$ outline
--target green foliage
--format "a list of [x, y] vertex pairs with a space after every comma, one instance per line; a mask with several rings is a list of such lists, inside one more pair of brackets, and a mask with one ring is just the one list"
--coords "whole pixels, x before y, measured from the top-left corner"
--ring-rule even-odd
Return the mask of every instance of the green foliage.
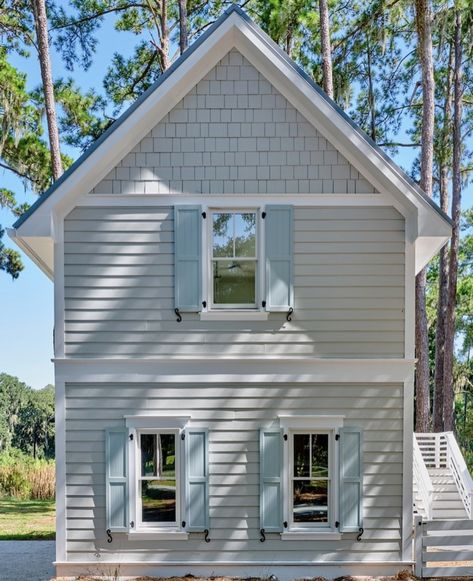
[[0, 450], [7, 451], [13, 446], [25, 453], [31, 455], [35, 458], [54, 458], [54, 386], [47, 386], [41, 390], [34, 390], [14, 377], [4, 373], [0, 377]]
[[55, 465], [53, 461], [34, 459], [19, 450], [12, 448], [7, 452], [0, 454], [0, 495], [21, 499], [40, 500], [48, 500], [54, 498], [55, 490]]

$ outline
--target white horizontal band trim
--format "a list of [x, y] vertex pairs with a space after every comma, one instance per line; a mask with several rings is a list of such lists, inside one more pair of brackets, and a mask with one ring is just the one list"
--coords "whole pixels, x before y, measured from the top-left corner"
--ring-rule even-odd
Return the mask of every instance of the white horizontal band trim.
[[217, 358], [205, 357], [197, 358], [164, 357], [151, 359], [98, 359], [54, 359], [56, 381], [77, 382], [96, 382], [189, 383], [269, 382], [276, 383], [303, 382], [314, 383], [384, 383], [412, 381], [415, 368], [415, 360], [365, 359], [323, 359], [271, 357], [265, 358]]
[[240, 566], [309, 566], [317, 565], [342, 566], [346, 565], [375, 566], [385, 565], [402, 566], [409, 566], [414, 564], [414, 560], [400, 561], [323, 561], [318, 560], [310, 561], [227, 561], [168, 561], [164, 562], [160, 561], [142, 561], [124, 560], [120, 561], [114, 560], [99, 560], [95, 561], [56, 561], [52, 564], [58, 566], [95, 566], [99, 564], [130, 566], [141, 566], [145, 567], [150, 566], [168, 567], [175, 566], [211, 566], [218, 565], [239, 567]]
[[198, 194], [194, 195], [186, 194], [84, 194], [77, 201], [77, 206], [168, 206], [178, 204], [196, 204], [213, 207], [230, 205], [235, 208], [246, 207], [258, 207], [270, 204], [277, 204], [283, 202], [289, 202], [295, 206], [394, 206], [393, 200], [382, 194], [313, 194], [295, 194], [291, 193], [279, 194], [247, 194], [239, 197], [234, 194]]
[[[144, 413], [139, 415], [125, 415], [126, 426], [132, 428], [172, 429], [182, 429], [187, 423], [192, 416], [180, 416], [148, 414]], [[139, 534], [134, 532], [132, 534]]]

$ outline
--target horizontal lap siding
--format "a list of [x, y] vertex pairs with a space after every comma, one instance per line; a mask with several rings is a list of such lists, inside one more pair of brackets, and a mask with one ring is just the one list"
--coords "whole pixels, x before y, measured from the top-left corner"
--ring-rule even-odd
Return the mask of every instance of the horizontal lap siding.
[[[402, 386], [397, 384], [347, 385], [287, 384], [243, 385], [231, 384], [219, 389], [211, 385], [101, 384], [66, 384], [67, 534], [68, 560], [95, 560], [95, 553], [101, 553], [103, 560], [114, 559], [114, 550], [120, 550], [122, 560], [164, 561], [221, 560], [290, 560], [298, 561], [337, 560], [395, 560], [399, 557], [402, 504]], [[151, 412], [180, 414], [184, 408], [192, 416], [194, 424], [209, 427], [211, 544], [206, 544], [198, 534], [183, 542], [127, 541], [125, 536], [115, 535], [113, 545], [106, 543], [105, 522], [104, 427], [123, 425], [123, 416]], [[362, 542], [356, 542], [355, 535], [345, 535], [341, 541], [286, 542], [273, 535], [263, 544], [259, 542], [259, 428], [272, 423], [279, 413], [345, 414], [345, 423], [364, 427], [364, 489], [365, 531]]]
[[233, 50], [197, 84], [95, 188], [92, 194], [233, 193], [295, 193], [363, 193], [375, 193], [375, 189], [363, 177], [241, 54]]
[[404, 330], [404, 221], [393, 208], [318, 208], [296, 207], [295, 212], [295, 312], [291, 322], [286, 322], [283, 314], [271, 314], [268, 321], [239, 321], [229, 322], [201, 321], [198, 314], [185, 314], [181, 323], [177, 324], [174, 313], [173, 244], [173, 208], [76, 208], [65, 221], [65, 261], [66, 351], [68, 356], [148, 356], [172, 354], [191, 355], [238, 354], [245, 355], [283, 354], [328, 357], [402, 357]]

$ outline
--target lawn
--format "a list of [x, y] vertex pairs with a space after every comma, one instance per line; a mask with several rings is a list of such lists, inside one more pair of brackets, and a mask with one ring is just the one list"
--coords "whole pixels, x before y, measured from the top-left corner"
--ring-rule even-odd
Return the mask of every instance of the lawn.
[[9, 498], [0, 498], [0, 540], [51, 540], [55, 539], [55, 501], [20, 500]]

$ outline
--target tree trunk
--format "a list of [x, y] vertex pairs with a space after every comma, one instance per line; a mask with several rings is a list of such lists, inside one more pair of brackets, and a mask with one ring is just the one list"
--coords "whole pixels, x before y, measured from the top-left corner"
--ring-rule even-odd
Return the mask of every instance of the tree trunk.
[[32, 0], [32, 5], [35, 24], [38, 48], [38, 55], [40, 66], [45, 105], [52, 165], [53, 180], [57, 180], [63, 172], [59, 141], [55, 104], [54, 90], [52, 77], [46, 11], [45, 0]]
[[323, 89], [330, 98], [334, 99], [333, 82], [333, 77], [332, 60], [330, 36], [330, 31], [328, 5], [327, 0], [319, 0], [320, 28], [322, 54], [323, 78]]
[[167, 0], [161, 0], [161, 63], [163, 73], [169, 66], [169, 38], [168, 19]]
[[[431, 11], [429, 0], [416, 0], [415, 5], [419, 58], [421, 64], [423, 104], [422, 113], [422, 124], [421, 175], [420, 186], [428, 196], [432, 197], [433, 146], [434, 124], [434, 82], [432, 52]], [[428, 327], [427, 322], [425, 293], [426, 285], [426, 270], [425, 268], [417, 275], [416, 282], [416, 356], [418, 360], [416, 371], [416, 431], [424, 432], [429, 430], [430, 402], [429, 379]]]
[[187, 4], [187, 0], [179, 0], [179, 27], [180, 33], [179, 38], [180, 54], [182, 54], [186, 49], [188, 45], [188, 27]]
[[446, 431], [452, 431], [454, 427], [454, 401], [453, 364], [455, 329], [457, 282], [458, 260], [460, 232], [462, 180], [461, 176], [462, 138], [461, 132], [462, 114], [462, 40], [461, 32], [462, 26], [461, 9], [457, 7], [455, 13], [455, 33], [454, 44], [455, 48], [454, 71], [453, 139], [452, 188], [452, 216], [453, 226], [450, 246], [449, 269], [448, 300], [446, 314], [446, 327], [444, 369], [444, 426]]
[[[438, 298], [436, 332], [435, 357], [434, 397], [433, 406], [433, 432], [440, 432], [444, 430], [444, 365], [445, 343], [445, 321], [448, 296], [448, 245], [444, 245], [440, 251], [439, 264]], [[453, 60], [453, 48], [450, 44], [447, 80], [443, 112], [443, 121], [441, 150], [439, 154], [439, 182], [440, 204], [442, 210], [448, 214], [449, 198], [448, 188], [449, 184], [449, 159], [451, 124]]]

